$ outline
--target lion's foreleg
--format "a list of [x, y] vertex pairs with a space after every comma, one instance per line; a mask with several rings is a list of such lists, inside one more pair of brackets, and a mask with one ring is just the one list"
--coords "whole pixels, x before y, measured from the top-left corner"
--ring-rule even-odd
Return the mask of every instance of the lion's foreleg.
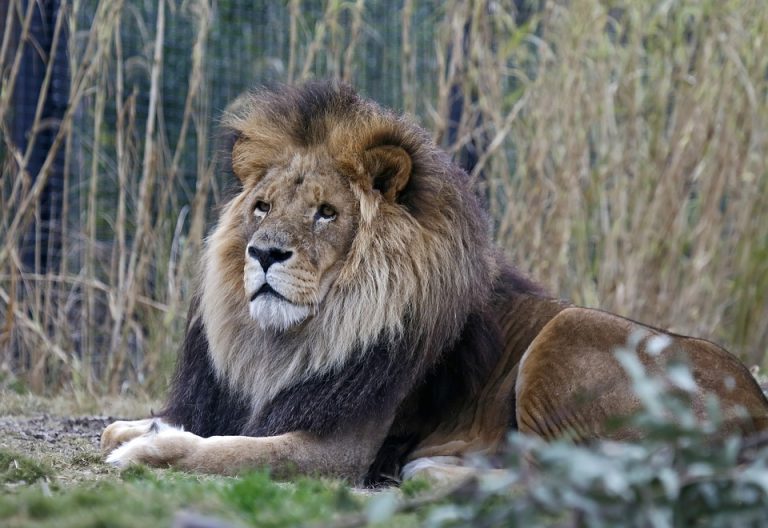
[[323, 437], [303, 432], [291, 432], [271, 437], [215, 436], [204, 438], [174, 427], [166, 427], [158, 430], [153, 430], [122, 445], [107, 457], [106, 461], [122, 468], [132, 463], [142, 463], [162, 467], [172, 467], [183, 470], [206, 473], [234, 475], [246, 470], [267, 467], [279, 478], [297, 474], [313, 474], [358, 479], [365, 473], [375, 453], [375, 445], [362, 434], [332, 435]]

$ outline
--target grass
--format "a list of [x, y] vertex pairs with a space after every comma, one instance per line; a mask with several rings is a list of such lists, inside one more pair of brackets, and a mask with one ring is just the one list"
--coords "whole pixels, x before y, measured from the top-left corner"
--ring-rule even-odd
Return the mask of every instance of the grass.
[[53, 474], [52, 469], [46, 465], [35, 461], [25, 456], [10, 451], [0, 450], [0, 483], [25, 483], [30, 484], [42, 479], [50, 478]]
[[[241, 526], [278, 527], [324, 525], [333, 519], [364, 512], [369, 497], [357, 493], [342, 482], [304, 478], [290, 483], [274, 482], [267, 472], [251, 472], [236, 478], [199, 476], [137, 466], [130, 467], [102, 481], [79, 483], [67, 486], [59, 484], [50, 469], [16, 454], [0, 452], [0, 463], [16, 459], [22, 469], [0, 474], [0, 526], [19, 526], [94, 527], [98, 526], [137, 527], [169, 525], [177, 515], [207, 516], [220, 522]], [[410, 515], [402, 515], [391, 521], [397, 526], [408, 526]], [[89, 460], [88, 465], [92, 466], [100, 462]], [[7, 486], [9, 482], [17, 483], [12, 487]], [[22, 480], [26, 485], [17, 485]]]
[[29, 391], [23, 383], [18, 379], [5, 384], [0, 380], [0, 417], [27, 414], [31, 412], [46, 412], [61, 415], [92, 414], [118, 416], [140, 416], [153, 409], [159, 409], [163, 406], [159, 399], [150, 398], [143, 395], [138, 397], [112, 396], [95, 397], [89, 394], [75, 391], [50, 397], [42, 396]]
[[160, 479], [146, 472], [129, 470], [124, 479], [81, 484], [65, 489], [59, 487], [54, 483], [45, 488], [31, 486], [0, 498], [0, 522], [7, 526], [138, 526], [169, 525], [175, 512], [194, 505], [201, 512], [217, 511], [222, 514], [228, 514], [223, 499], [216, 499], [225, 495], [226, 483], [214, 481], [200, 481], [194, 477], [182, 475], [165, 475]]
[[[98, 434], [111, 417], [83, 415], [93, 411], [95, 402], [80, 404], [60, 398], [47, 399], [30, 394], [20, 395], [0, 386], [0, 526], [94, 526], [113, 526], [140, 527], [170, 525], [177, 515], [203, 516], [239, 526], [295, 526], [316, 523], [321, 525], [349, 515], [365, 520], [370, 493], [362, 493], [340, 481], [304, 478], [289, 482], [275, 482], [265, 470], [246, 473], [237, 478], [197, 475], [136, 465], [120, 470], [105, 464], [98, 447]], [[131, 418], [147, 412], [147, 401], [126, 399], [112, 407], [106, 399], [101, 412], [123, 411], [112, 416]], [[403, 493], [405, 498], [427, 490], [424, 483], [412, 482]], [[398, 516], [398, 522], [408, 526], [410, 513]]]

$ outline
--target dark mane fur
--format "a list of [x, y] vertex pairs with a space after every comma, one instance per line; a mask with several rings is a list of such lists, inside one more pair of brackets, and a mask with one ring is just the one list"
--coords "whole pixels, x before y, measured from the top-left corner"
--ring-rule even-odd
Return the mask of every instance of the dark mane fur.
[[250, 417], [249, 406], [241, 396], [231, 391], [226, 385], [216, 378], [209, 354], [208, 343], [202, 320], [197, 314], [199, 300], [194, 298], [189, 309], [189, 322], [169, 394], [167, 407], [159, 414], [170, 422], [182, 426], [187, 430], [204, 437], [219, 435], [239, 435]]

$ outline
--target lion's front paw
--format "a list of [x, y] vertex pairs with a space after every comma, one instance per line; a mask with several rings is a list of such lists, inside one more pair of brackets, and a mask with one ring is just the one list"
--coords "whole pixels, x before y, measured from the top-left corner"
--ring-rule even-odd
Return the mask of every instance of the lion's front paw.
[[185, 463], [198, 448], [202, 438], [192, 433], [168, 425], [161, 422], [156, 422], [150, 426], [150, 431], [136, 437], [112, 451], [106, 459], [107, 463], [123, 468], [133, 463], [142, 463], [159, 467], [174, 466], [186, 467]]
[[158, 419], [146, 419], [130, 421], [116, 421], [106, 427], [102, 433], [100, 443], [102, 452], [106, 454], [116, 448], [120, 445], [148, 432], [154, 423], [163, 423]]

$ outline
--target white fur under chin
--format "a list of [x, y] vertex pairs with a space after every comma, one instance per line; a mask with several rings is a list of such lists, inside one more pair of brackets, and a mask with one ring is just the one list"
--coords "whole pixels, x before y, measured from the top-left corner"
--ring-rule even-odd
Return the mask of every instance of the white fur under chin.
[[251, 317], [258, 322], [263, 329], [272, 329], [282, 331], [286, 330], [305, 320], [310, 314], [310, 310], [307, 306], [297, 305], [273, 296], [263, 296], [250, 302], [249, 309]]

